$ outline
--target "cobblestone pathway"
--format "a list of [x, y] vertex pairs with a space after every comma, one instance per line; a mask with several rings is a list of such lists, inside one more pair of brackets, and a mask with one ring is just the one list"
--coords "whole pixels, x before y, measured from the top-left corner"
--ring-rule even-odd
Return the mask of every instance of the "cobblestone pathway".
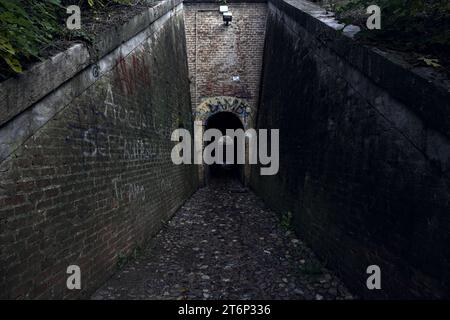
[[208, 187], [199, 190], [178, 212], [163, 230], [155, 237], [144, 251], [142, 256], [129, 263], [93, 295], [92, 299], [351, 299], [352, 297], [339, 280], [321, 266], [309, 249], [290, 232], [283, 229], [277, 216], [265, 207], [263, 203], [252, 192], [244, 190], [235, 182], [227, 181], [216, 181]]

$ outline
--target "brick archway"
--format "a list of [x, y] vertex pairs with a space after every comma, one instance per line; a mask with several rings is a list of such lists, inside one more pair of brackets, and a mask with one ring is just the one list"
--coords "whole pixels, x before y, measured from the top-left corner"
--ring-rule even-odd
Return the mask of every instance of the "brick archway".
[[196, 109], [194, 113], [195, 121], [201, 121], [205, 125], [207, 119], [211, 116], [217, 113], [222, 112], [231, 112], [235, 114], [241, 121], [245, 130], [251, 126], [253, 118], [253, 111], [249, 104], [244, 100], [239, 98], [226, 96], [219, 96], [205, 99]]
[[[254, 110], [246, 100], [234, 97], [226, 96], [218, 96], [205, 99], [201, 104], [197, 106], [194, 112], [194, 118], [197, 130], [202, 133], [206, 127], [207, 121], [211, 116], [221, 112], [229, 112], [235, 114], [242, 123], [243, 129], [246, 130], [252, 128], [254, 124]], [[196, 152], [202, 154], [204, 148], [204, 144], [202, 138], [202, 134], [197, 134], [195, 144], [197, 145]], [[243, 181], [244, 185], [249, 181], [250, 173], [250, 166], [246, 163], [244, 166], [244, 174]], [[203, 165], [199, 167], [199, 179], [203, 185], [206, 183], [205, 169]]]

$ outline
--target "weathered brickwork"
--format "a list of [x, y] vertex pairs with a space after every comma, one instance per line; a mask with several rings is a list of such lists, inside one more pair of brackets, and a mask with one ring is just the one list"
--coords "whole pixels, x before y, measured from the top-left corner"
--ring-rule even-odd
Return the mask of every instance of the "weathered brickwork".
[[[351, 291], [364, 298], [450, 298], [450, 160], [449, 89], [443, 84], [436, 84], [346, 37], [346, 31], [336, 33], [334, 21], [311, 2], [300, 0], [230, 0], [229, 7], [234, 19], [228, 27], [224, 25], [218, 4], [204, 0], [164, 0], [100, 40], [95, 50], [88, 50], [84, 44], [77, 44], [63, 54], [40, 65], [28, 79], [25, 73], [0, 87], [0, 96], [8, 97], [8, 106], [0, 117], [0, 298], [19, 299], [86, 298], [97, 288], [149, 238], [153, 236], [195, 190], [204, 178], [202, 166], [174, 166], [171, 160], [171, 132], [177, 128], [187, 128], [193, 136], [193, 120], [205, 123], [211, 115], [224, 111], [235, 113], [246, 128], [280, 129], [280, 167], [277, 176], [261, 176], [259, 166], [246, 165], [244, 179], [269, 206], [283, 214], [292, 213], [294, 228], [323, 261], [341, 277]], [[68, 291], [66, 270], [69, 265], [81, 266], [82, 290]], [[382, 290], [367, 290], [368, 265], [380, 265]], [[52, 79], [47, 83], [33, 86], [34, 79]], [[102, 57], [93, 65], [92, 52]], [[52, 72], [65, 68], [62, 73], [53, 77]], [[35, 88], [28, 94], [20, 88]]]
[[[180, 5], [177, 10], [164, 17], [154, 32], [127, 55], [114, 62], [115, 67], [100, 78], [82, 94], [72, 101], [5, 160], [0, 165], [0, 298], [73, 298], [86, 297], [115, 271], [118, 262], [128, 256], [148, 238], [155, 234], [161, 226], [197, 188], [196, 172], [194, 166], [174, 166], [169, 155], [174, 144], [170, 140], [171, 131], [182, 126], [192, 131], [192, 126], [183, 16]], [[81, 267], [82, 290], [69, 291], [66, 286], [66, 270], [69, 265], [77, 265]], [[73, 79], [74, 85], [80, 79]]]
[[[407, 105], [394, 98], [385, 90], [378, 87], [370, 77], [353, 67], [351, 63], [361, 61], [374, 72], [394, 69], [392, 64], [355, 48], [356, 56], [339, 56], [332, 48], [333, 41], [343, 51], [347, 48], [340, 36], [320, 21], [296, 9], [284, 11], [271, 3], [269, 9], [263, 84], [257, 124], [260, 128], [280, 128], [280, 170], [277, 176], [264, 177], [257, 174], [258, 167], [252, 173], [252, 187], [272, 207], [283, 213], [292, 212], [295, 228], [330, 267], [339, 273], [350, 289], [362, 297], [381, 298], [450, 297], [450, 277], [450, 202], [450, 144], [449, 139], [428, 125]], [[379, 265], [382, 273], [382, 290], [368, 290], [366, 286], [366, 270], [369, 265]], [[408, 79], [397, 77], [397, 86]], [[424, 105], [422, 110], [432, 110], [433, 106]]]
[[257, 105], [261, 72], [265, 33], [267, 3], [229, 3], [228, 6], [233, 16], [233, 20], [229, 26], [225, 26], [220, 12], [218, 3], [185, 3], [184, 7], [189, 70], [191, 84], [192, 106], [193, 110], [207, 98], [219, 96], [230, 96], [245, 99], [254, 109]]

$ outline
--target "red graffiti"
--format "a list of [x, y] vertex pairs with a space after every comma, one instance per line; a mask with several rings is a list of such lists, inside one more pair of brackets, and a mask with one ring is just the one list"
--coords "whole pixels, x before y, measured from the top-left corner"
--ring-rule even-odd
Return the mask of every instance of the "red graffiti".
[[140, 57], [137, 53], [132, 54], [128, 59], [129, 60], [128, 64], [125, 58], [120, 58], [117, 69], [115, 81], [126, 95], [133, 95], [139, 85], [143, 85], [147, 87], [151, 87], [150, 69], [145, 59], [144, 52], [142, 52]]
[[127, 64], [124, 58], [121, 58], [118, 63], [118, 65], [116, 75], [117, 75], [116, 80], [120, 85], [119, 86], [125, 94], [130, 95], [132, 95], [134, 87], [133, 82], [133, 76], [132, 74], [127, 67]]

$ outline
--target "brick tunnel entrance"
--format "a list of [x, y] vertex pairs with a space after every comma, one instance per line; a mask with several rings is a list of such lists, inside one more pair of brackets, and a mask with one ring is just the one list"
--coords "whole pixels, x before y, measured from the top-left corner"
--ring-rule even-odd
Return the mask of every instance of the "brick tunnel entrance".
[[[210, 116], [206, 121], [205, 129], [216, 129], [220, 131], [224, 137], [220, 142], [224, 147], [223, 163], [217, 163], [207, 166], [206, 171], [206, 180], [207, 182], [213, 179], [236, 179], [243, 183], [244, 181], [244, 170], [242, 164], [237, 164], [237, 147], [236, 138], [232, 139], [226, 135], [226, 130], [230, 129], [234, 130], [239, 129], [244, 129], [242, 122], [234, 113], [228, 112], [220, 112]], [[226, 159], [226, 148], [233, 148], [234, 159]]]
[[[232, 23], [225, 24], [219, 3], [205, 0], [162, 0], [138, 10], [132, 21], [98, 34], [91, 48], [79, 42], [20, 75], [0, 82], [0, 299], [96, 298], [101, 299], [352, 299], [348, 289], [363, 298], [441, 298], [450, 296], [450, 218], [450, 112], [448, 87], [405, 67], [386, 55], [355, 43], [322, 8], [306, 0], [232, 1], [226, 6], [233, 15]], [[236, 165], [237, 143], [224, 137], [222, 144], [234, 145], [234, 164], [221, 163], [202, 165], [203, 131], [214, 128], [226, 136], [226, 129], [239, 129], [260, 134], [264, 130], [279, 130], [279, 169], [275, 175], [262, 175], [263, 161]], [[177, 128], [190, 133], [191, 152], [185, 164], [175, 164], [172, 155], [176, 142], [170, 138]], [[367, 285], [373, 265], [382, 271], [383, 287]], [[80, 270], [80, 286], [68, 286], [69, 270]]]

